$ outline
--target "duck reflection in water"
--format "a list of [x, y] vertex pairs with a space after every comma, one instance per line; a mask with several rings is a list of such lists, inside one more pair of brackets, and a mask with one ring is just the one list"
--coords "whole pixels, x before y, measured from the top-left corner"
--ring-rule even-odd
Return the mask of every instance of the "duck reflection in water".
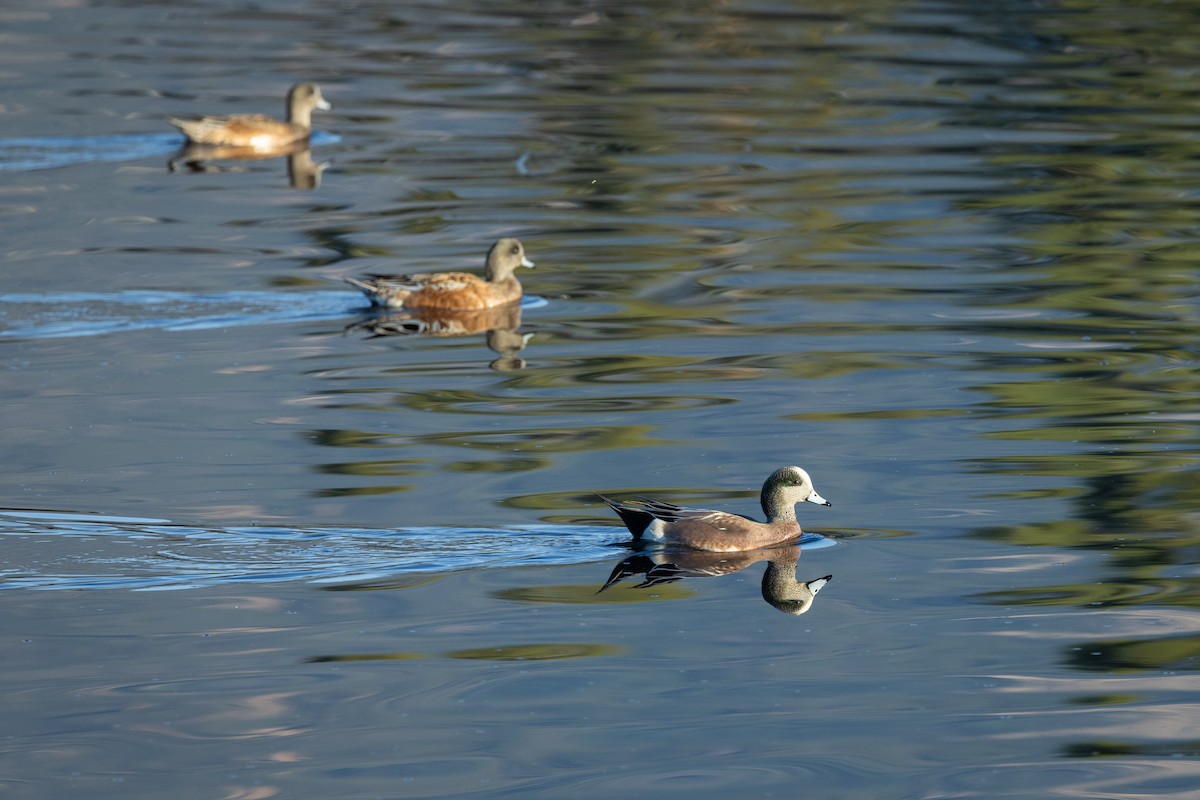
[[214, 173], [221, 172], [243, 172], [248, 168], [242, 165], [232, 166], [215, 166], [210, 161], [240, 161], [261, 160], [286, 156], [289, 185], [295, 189], [305, 191], [320, 188], [323, 171], [329, 166], [329, 162], [315, 162], [307, 141], [292, 144], [275, 151], [264, 151], [252, 148], [187, 144], [168, 161], [169, 172], [178, 172], [182, 167], [192, 172]]
[[644, 575], [644, 580], [633, 588], [647, 588], [692, 577], [714, 577], [734, 573], [761, 561], [768, 562], [761, 584], [762, 598], [779, 611], [793, 615], [802, 615], [810, 609], [818, 592], [832, 579], [832, 574], [808, 581], [800, 581], [796, 575], [801, 549], [797, 543], [783, 546], [731, 553], [718, 553], [699, 551], [661, 551], [641, 552], [623, 559], [613, 569], [608, 579], [597, 593], [603, 592], [629, 576]]
[[498, 355], [488, 366], [498, 371], [513, 371], [526, 368], [526, 361], [519, 356], [534, 334], [520, 332], [521, 306], [517, 301], [501, 307], [473, 310], [430, 309], [419, 308], [375, 314], [348, 327], [346, 332], [365, 331], [372, 338], [395, 336], [422, 336], [453, 337], [485, 333], [487, 347]]

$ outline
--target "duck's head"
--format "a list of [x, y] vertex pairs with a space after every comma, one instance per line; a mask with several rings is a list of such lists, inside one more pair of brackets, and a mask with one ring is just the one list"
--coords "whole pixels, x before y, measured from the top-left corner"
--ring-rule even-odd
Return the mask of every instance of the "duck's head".
[[535, 264], [527, 258], [522, 244], [517, 238], [507, 237], [499, 240], [493, 245], [488, 254], [485, 270], [485, 278], [490, 281], [500, 281], [505, 280], [512, 276], [518, 267], [534, 268]]
[[309, 82], [295, 84], [289, 92], [288, 98], [289, 106], [294, 109], [299, 108], [331, 110], [332, 106], [323, 96], [318, 84]]
[[778, 469], [770, 475], [763, 485], [760, 499], [765, 514], [771, 519], [789, 518], [794, 519], [796, 504], [803, 501], [828, 507], [832, 505], [816, 492], [809, 474], [803, 469], [796, 466], [789, 466]]

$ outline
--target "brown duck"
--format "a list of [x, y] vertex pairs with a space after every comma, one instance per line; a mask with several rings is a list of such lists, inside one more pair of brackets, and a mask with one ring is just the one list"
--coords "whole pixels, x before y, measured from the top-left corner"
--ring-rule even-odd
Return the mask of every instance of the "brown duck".
[[457, 310], [485, 309], [519, 301], [522, 295], [522, 288], [514, 273], [518, 267], [534, 268], [534, 263], [527, 258], [521, 242], [514, 238], [503, 238], [494, 244], [488, 253], [483, 277], [463, 272], [429, 273], [404, 276], [372, 276], [367, 279], [346, 278], [346, 281], [364, 292], [373, 305], [391, 309], [414, 308]]
[[330, 110], [331, 106], [322, 95], [320, 88], [316, 84], [305, 82], [293, 86], [287, 97], [287, 121], [279, 121], [263, 115], [251, 114], [220, 116], [206, 116], [194, 119], [169, 118], [168, 122], [183, 132], [189, 143], [199, 145], [247, 148], [260, 151], [275, 151], [309, 138], [312, 132], [311, 117], [313, 109]]

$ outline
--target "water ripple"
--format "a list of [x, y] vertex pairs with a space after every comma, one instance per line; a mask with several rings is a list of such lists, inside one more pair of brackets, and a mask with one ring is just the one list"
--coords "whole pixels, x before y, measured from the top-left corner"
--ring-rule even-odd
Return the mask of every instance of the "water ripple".
[[[28, 171], [66, 167], [89, 163], [128, 161], [172, 154], [184, 145], [184, 137], [177, 133], [165, 132], [93, 136], [44, 137], [19, 137], [0, 139], [0, 171]], [[341, 138], [324, 132], [314, 132], [311, 142], [315, 147], [335, 143]]]
[[[304, 292], [246, 291], [203, 293], [171, 291], [132, 290], [106, 293], [0, 294], [0, 338], [58, 338], [88, 336], [143, 330], [188, 331], [250, 325], [336, 319], [370, 311], [359, 292], [335, 291]], [[530, 296], [522, 299], [522, 308], [527, 309], [546, 305], [545, 299]]]
[[[178, 525], [159, 519], [0, 509], [0, 535], [5, 543], [6, 561], [0, 572], [0, 589], [121, 589], [144, 590], [185, 589], [217, 584], [286, 582], [335, 583], [374, 581], [400, 574], [438, 572], [481, 567], [493, 568], [520, 565], [568, 565], [611, 558], [628, 541], [623, 529], [614, 526], [536, 525], [519, 528], [418, 527], [387, 530], [345, 527], [292, 528], [265, 526], [206, 528]], [[828, 540], [812, 535], [804, 543], [819, 546]]]

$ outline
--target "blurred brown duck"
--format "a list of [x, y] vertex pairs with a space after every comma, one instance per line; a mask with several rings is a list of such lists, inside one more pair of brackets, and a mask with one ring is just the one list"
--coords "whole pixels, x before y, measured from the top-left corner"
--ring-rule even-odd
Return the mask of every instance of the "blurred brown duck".
[[534, 263], [527, 258], [521, 242], [514, 238], [503, 238], [494, 244], [488, 254], [483, 277], [464, 272], [429, 273], [400, 276], [372, 276], [366, 279], [346, 278], [347, 282], [362, 290], [373, 305], [391, 309], [412, 308], [467, 310], [491, 308], [521, 300], [522, 288], [514, 273], [518, 267], [534, 268]]
[[803, 533], [796, 519], [796, 504], [803, 501], [825, 506], [832, 505], [817, 494], [807, 471], [795, 466], [779, 468], [769, 476], [761, 489], [760, 502], [767, 519], [765, 523], [727, 512], [683, 507], [662, 501], [644, 500], [624, 503], [597, 495], [619, 515], [636, 540], [681, 545], [699, 550], [715, 552], [734, 552], [757, 549], [795, 539]]
[[312, 134], [311, 116], [313, 109], [330, 110], [332, 105], [322, 96], [320, 89], [315, 83], [298, 83], [289, 91], [287, 101], [287, 121], [279, 121], [263, 115], [251, 114], [220, 116], [207, 116], [194, 119], [169, 118], [168, 122], [183, 132], [190, 144], [249, 148], [262, 151], [279, 150], [299, 141], [307, 140]]

